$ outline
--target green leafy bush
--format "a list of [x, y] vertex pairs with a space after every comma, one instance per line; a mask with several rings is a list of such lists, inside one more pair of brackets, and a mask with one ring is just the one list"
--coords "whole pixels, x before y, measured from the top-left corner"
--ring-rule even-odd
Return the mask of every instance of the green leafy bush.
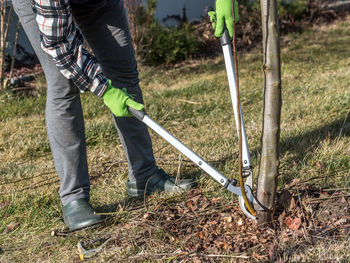
[[132, 35], [133, 42], [136, 53], [143, 63], [151, 65], [170, 64], [178, 62], [193, 57], [198, 51], [198, 46], [197, 39], [193, 33], [194, 30], [192, 25], [188, 23], [183, 23], [178, 27], [173, 27], [169, 28], [162, 26], [159, 22], [154, 19], [154, 15], [157, 4], [157, 0], [147, 0], [147, 6], [143, 6], [141, 2], [137, 0], [130, 0], [125, 3], [129, 11], [130, 31]]
[[[296, 20], [301, 18], [303, 14], [307, 11], [308, 4], [308, 0], [277, 0], [277, 2], [278, 14], [279, 18], [291, 17], [295, 19]], [[260, 1], [241, 0], [240, 2], [239, 0], [240, 6], [244, 6], [246, 7], [248, 12], [250, 13], [257, 12], [261, 13], [260, 5]]]
[[145, 29], [141, 39], [138, 40], [138, 45], [140, 45], [137, 49], [137, 53], [144, 63], [154, 65], [162, 64], [164, 63], [169, 64], [181, 61], [192, 57], [198, 51], [196, 39], [193, 34], [193, 30], [191, 25], [187, 23], [178, 28], [166, 28], [155, 22], [151, 24], [151, 26]]
[[303, 14], [307, 11], [308, 4], [308, 0], [285, 1], [287, 0], [279, 0], [277, 1], [278, 7], [278, 13], [280, 17], [287, 17], [287, 16], [295, 20], [301, 19]]
[[[125, 0], [129, 13], [130, 29], [132, 36], [135, 50], [141, 61], [147, 64], [156, 65], [165, 63], [169, 64], [174, 63], [196, 56], [209, 56], [217, 53], [221, 53], [220, 42], [214, 35], [214, 31], [207, 15], [207, 9], [204, 13], [201, 22], [194, 25], [183, 23], [179, 27], [169, 28], [164, 27], [155, 20], [154, 16], [157, 5], [157, 0], [148, 0], [147, 5], [143, 6], [141, 0]], [[278, 8], [279, 24], [280, 34], [286, 34], [293, 32], [301, 32], [303, 28], [309, 26], [314, 23], [320, 23], [334, 20], [338, 16], [333, 12], [324, 12], [324, 0], [277, 0]], [[261, 43], [261, 15], [260, 0], [239, 0], [239, 11], [240, 19], [236, 26], [236, 44], [239, 50], [253, 48], [257, 43]]]

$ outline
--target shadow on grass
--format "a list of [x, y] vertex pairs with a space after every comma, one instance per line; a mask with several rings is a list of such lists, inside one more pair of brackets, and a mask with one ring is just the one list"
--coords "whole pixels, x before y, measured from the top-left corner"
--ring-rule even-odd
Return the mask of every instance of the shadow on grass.
[[[286, 163], [290, 163], [294, 161], [303, 160], [306, 156], [315, 151], [322, 142], [327, 139], [334, 140], [341, 137], [350, 137], [350, 113], [348, 113], [347, 116], [326, 124], [313, 129], [307, 131], [302, 134], [296, 136], [290, 137], [280, 141], [280, 157], [287, 153], [295, 153], [285, 161]], [[238, 157], [237, 155], [233, 156], [231, 155], [223, 158], [209, 163], [217, 169], [225, 165], [229, 161], [237, 159]], [[261, 152], [261, 146], [250, 150], [250, 155], [258, 159]], [[293, 179], [292, 177], [285, 177], [286, 182], [287, 182]]]
[[[284, 155], [286, 153], [293, 153], [293, 155], [286, 160], [287, 165], [294, 161], [304, 160], [311, 153], [315, 152], [319, 146], [324, 140], [329, 139], [332, 141], [336, 140], [337, 138], [346, 137], [350, 137], [350, 113], [345, 117], [323, 125], [311, 130], [307, 131], [302, 134], [285, 139], [280, 142], [280, 155]], [[287, 176], [285, 179], [287, 182], [293, 179], [293, 178]], [[258, 150], [261, 151], [261, 149]]]
[[350, 117], [350, 113], [348, 113], [346, 118], [342, 118], [332, 122], [308, 131], [304, 133], [297, 136], [291, 137], [281, 141], [280, 146], [280, 154], [283, 154], [287, 152], [292, 152], [297, 154], [297, 159], [302, 159], [306, 156], [309, 151], [313, 151], [318, 147], [321, 142], [328, 138], [332, 140], [345, 136], [348, 137], [350, 136], [350, 130], [347, 126], [349, 125]]
[[117, 212], [121, 210], [121, 206], [124, 209], [132, 211], [137, 209], [144, 205], [144, 199], [140, 197], [140, 198], [131, 197], [127, 197], [117, 202], [100, 206], [95, 207], [95, 208], [97, 212], [108, 213], [113, 213]]
[[[306, 156], [315, 151], [324, 140], [329, 139], [333, 141], [338, 138], [350, 136], [350, 113], [348, 113], [346, 117], [339, 118], [339, 119], [307, 131], [299, 135], [291, 137], [281, 140], [280, 145], [280, 155], [282, 156], [287, 153], [293, 153], [293, 155], [287, 159], [286, 163], [291, 163], [292, 161], [303, 160]], [[216, 169], [225, 166], [227, 162], [237, 159], [239, 157], [236, 155], [228, 155], [218, 160], [208, 162]], [[253, 156], [258, 157], [261, 152], [261, 146], [250, 151], [252, 157]], [[196, 176], [197, 179], [201, 178], [200, 173], [197, 169], [194, 171], [192, 176]], [[293, 178], [289, 178], [288, 180]]]
[[[97, 212], [109, 213], [113, 213], [119, 211], [121, 211], [121, 208], [127, 211], [131, 211], [139, 209], [143, 207], [147, 206], [147, 204], [148, 200], [153, 199], [152, 193], [151, 195], [146, 195], [146, 200], [144, 196], [136, 197], [127, 196], [127, 197], [121, 200], [114, 203], [102, 205], [103, 206], [98, 206], [95, 208]], [[186, 172], [186, 175], [180, 178], [191, 178], [199, 182], [201, 175], [200, 171], [196, 169], [196, 170], [190, 172]], [[172, 197], [176, 199], [177, 198], [179, 198], [187, 192], [185, 190], [184, 192], [178, 193], [173, 195]], [[161, 200], [163, 199], [162, 197]]]

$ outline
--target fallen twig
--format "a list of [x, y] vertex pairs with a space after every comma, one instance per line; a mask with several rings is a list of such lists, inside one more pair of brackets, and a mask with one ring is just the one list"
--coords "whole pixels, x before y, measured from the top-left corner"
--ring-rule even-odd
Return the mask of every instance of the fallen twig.
[[4, 185], [17, 183], [19, 182], [28, 180], [33, 179], [37, 177], [42, 177], [43, 175], [47, 175], [56, 173], [56, 171], [50, 171], [52, 172], [47, 172], [43, 173], [33, 176], [23, 178], [16, 180], [14, 180], [6, 182], [0, 182], [0, 186]]
[[194, 257], [208, 257], [225, 258], [238, 258], [247, 259], [251, 258], [249, 256], [241, 255], [226, 255], [210, 254], [203, 254], [197, 253], [199, 254], [193, 254], [189, 256]]
[[165, 144], [158, 149], [154, 151], [154, 156], [162, 150], [170, 145], [171, 144]]
[[179, 99], [177, 100], [183, 102], [196, 105], [200, 105], [201, 103], [188, 100], [183, 99]]
[[173, 241], [177, 240], [177, 238], [169, 232], [161, 227], [159, 226], [153, 225], [149, 223], [144, 222], [140, 223], [143, 224], [149, 227], [160, 230], [173, 242]]
[[322, 179], [330, 176], [334, 177], [337, 174], [344, 172], [349, 172], [348, 169], [340, 169], [338, 170], [337, 170], [322, 176], [318, 176], [312, 177], [308, 179], [301, 181], [293, 182], [285, 187], [286, 190], [289, 190], [298, 185], [305, 184], [313, 180]]
[[69, 231], [63, 231], [54, 230], [51, 232], [51, 236], [53, 237], [56, 236], [67, 236], [69, 233]]
[[346, 187], [342, 188], [336, 188], [322, 189], [322, 191], [339, 191], [346, 190], [350, 189], [350, 187]]
[[144, 258], [155, 258], [167, 256], [168, 257], [170, 256], [183, 255], [179, 253], [173, 254], [175, 253], [153, 253], [151, 254], [141, 253], [139, 254], [138, 254], [134, 256], [131, 256], [124, 259], [127, 260], [132, 260]]
[[328, 197], [324, 197], [312, 199], [308, 200], [308, 203], [314, 203], [330, 199], [339, 198], [346, 197], [350, 197], [350, 194], [346, 194], [348, 195], [337, 195]]
[[177, 173], [175, 181], [175, 185], [177, 185], [179, 181], [181, 172], [182, 160], [182, 156], [180, 152], [179, 157], [178, 163], [179, 162], [178, 166]]
[[[300, 208], [302, 213], [303, 219], [305, 223], [307, 222], [306, 217], [304, 211], [303, 203], [302, 202], [300, 197], [299, 188], [297, 187], [298, 200], [300, 204]], [[307, 241], [310, 241], [310, 239], [308, 235], [309, 234], [308, 231], [304, 231], [304, 227], [303, 229], [304, 237]]]

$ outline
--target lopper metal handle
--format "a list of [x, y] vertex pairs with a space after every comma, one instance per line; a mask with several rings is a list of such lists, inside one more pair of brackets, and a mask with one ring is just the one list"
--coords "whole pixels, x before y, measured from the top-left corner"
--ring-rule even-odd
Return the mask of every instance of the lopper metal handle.
[[131, 107], [128, 107], [128, 111], [135, 117], [139, 120], [142, 121], [146, 114], [145, 111], [140, 111], [135, 109]]
[[[241, 120], [242, 137], [243, 157], [243, 166], [245, 170], [251, 168], [250, 154], [249, 153], [248, 144], [245, 127], [240, 101], [237, 101], [236, 88], [236, 76], [234, 67], [234, 63], [232, 53], [231, 41], [228, 32], [226, 28], [223, 34], [220, 39], [221, 44], [223, 52], [227, 75], [228, 79], [231, 98], [234, 113], [236, 128], [237, 136], [238, 134], [238, 118], [242, 119]], [[239, 105], [239, 112], [237, 112], [237, 102]], [[250, 185], [252, 183], [248, 182]]]
[[[185, 145], [162, 127], [148, 116], [145, 111], [140, 111], [130, 107], [128, 107], [129, 112], [139, 120], [145, 124], [172, 145], [183, 154], [192, 161], [196, 164], [204, 171], [223, 186], [233, 193], [238, 195], [243, 213], [254, 220], [256, 220], [256, 218], [250, 214], [241, 201], [242, 196], [242, 192], [240, 188], [235, 186], [237, 182], [235, 179], [231, 181], [224, 176], [209, 164], [206, 162], [198, 155], [191, 150]], [[251, 186], [252, 175], [247, 178], [245, 190], [248, 198], [250, 202], [254, 202], [254, 198], [250, 188]], [[245, 150], [248, 152], [248, 149]], [[248, 159], [249, 161], [249, 154]]]
[[140, 111], [129, 107], [129, 112], [145, 124], [172, 145], [183, 154], [192, 161], [213, 178], [222, 185], [237, 195], [241, 195], [241, 191], [239, 187], [235, 187], [236, 181], [231, 181], [229, 180], [209, 164], [203, 160], [200, 156], [195, 153], [184, 144], [162, 127], [156, 122], [149, 117], [144, 111]]
[[[220, 40], [223, 51], [227, 75], [229, 84], [230, 92], [235, 119], [238, 138], [241, 140], [240, 151], [240, 160], [239, 171], [240, 185], [242, 193], [242, 196], [239, 196], [239, 203], [243, 212], [251, 218], [255, 219], [256, 212], [253, 207], [251, 199], [245, 190], [247, 187], [252, 188], [252, 175], [250, 159], [248, 145], [245, 128], [241, 106], [238, 92], [237, 69], [237, 57], [233, 58], [232, 53], [231, 40], [228, 33], [226, 28]], [[243, 170], [248, 176], [245, 182], [243, 182]], [[234, 45], [234, 53], [236, 56], [236, 50]], [[234, 36], [235, 38], [235, 31]]]
[[223, 34], [220, 38], [221, 46], [227, 45], [231, 45], [231, 40], [227, 29], [225, 29]]

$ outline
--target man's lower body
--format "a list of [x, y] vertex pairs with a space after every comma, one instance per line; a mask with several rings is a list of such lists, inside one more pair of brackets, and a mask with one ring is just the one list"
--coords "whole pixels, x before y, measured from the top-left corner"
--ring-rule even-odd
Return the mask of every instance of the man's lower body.
[[[40, 33], [29, 0], [13, 0], [14, 8], [19, 17], [23, 27], [43, 68], [47, 82], [46, 121], [47, 132], [55, 165], [61, 184], [59, 192], [64, 213], [68, 214], [75, 209], [77, 200], [89, 200], [90, 185], [87, 160], [84, 123], [79, 90], [67, 79], [60, 73], [53, 61], [40, 47]], [[118, 88], [127, 88], [128, 93], [136, 95], [135, 100], [143, 104], [142, 94], [139, 86], [137, 66], [130, 38], [126, 14], [121, 0], [111, 0], [105, 7], [84, 14], [74, 15], [74, 19], [101, 65], [104, 75], [111, 80], [114, 86]], [[118, 118], [113, 116], [128, 162], [129, 176], [128, 187], [132, 190], [128, 193], [135, 196], [139, 195], [138, 188], [142, 188], [147, 180], [152, 179], [153, 175], [161, 176], [165, 175], [156, 165], [153, 153], [151, 140], [146, 126], [135, 118], [124, 117]], [[85, 209], [79, 213], [84, 214]]]

